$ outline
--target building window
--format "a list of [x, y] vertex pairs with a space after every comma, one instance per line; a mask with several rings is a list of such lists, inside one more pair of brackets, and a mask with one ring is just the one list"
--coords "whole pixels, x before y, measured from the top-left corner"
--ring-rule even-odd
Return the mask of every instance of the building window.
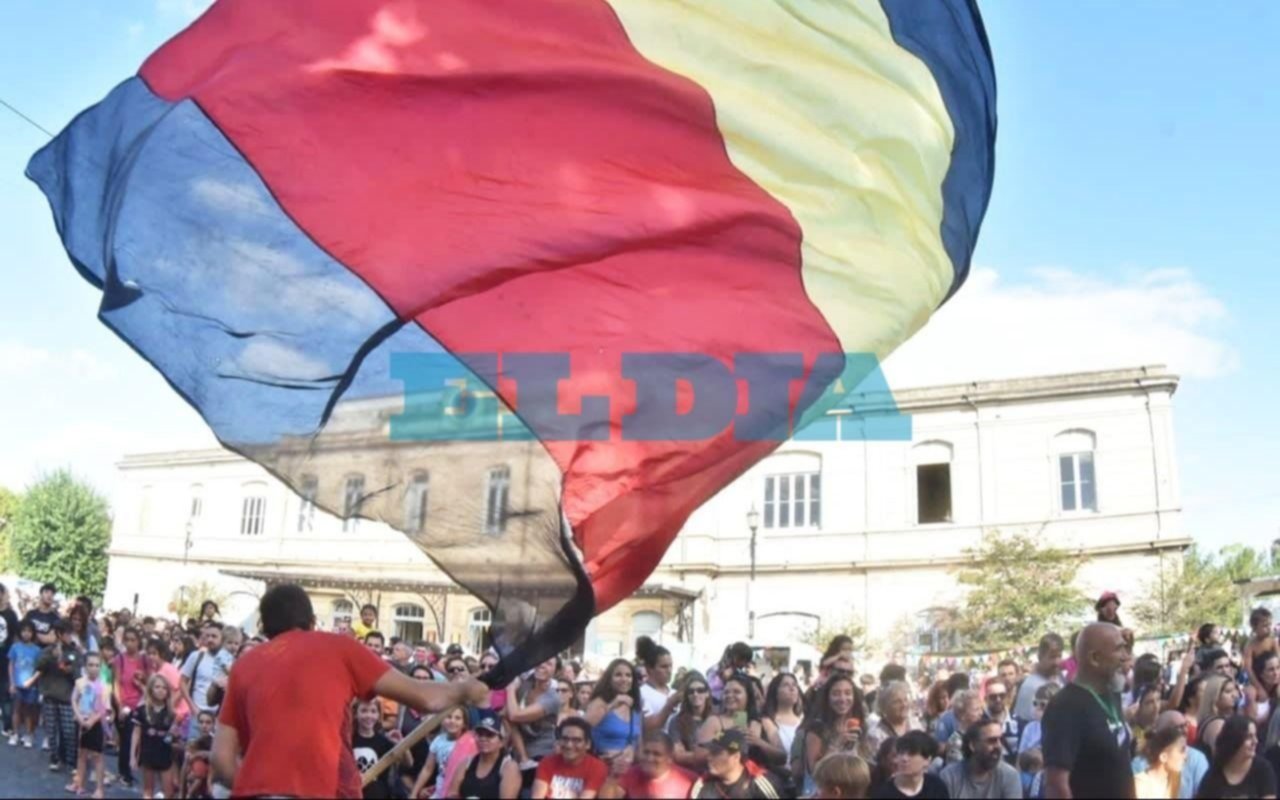
[[361, 507], [364, 497], [364, 489], [365, 483], [363, 475], [355, 475], [347, 477], [344, 485], [343, 522], [342, 528], [343, 532], [351, 532], [357, 529]]
[[153, 501], [153, 491], [151, 486], [146, 486], [142, 488], [138, 519], [138, 533], [145, 535], [148, 531], [150, 524], [151, 513]]
[[264, 530], [266, 498], [260, 495], [250, 495], [243, 498], [240, 528], [241, 535], [261, 535]]
[[318, 492], [318, 481], [315, 476], [305, 475], [301, 478], [299, 489], [300, 500], [299, 513], [297, 521], [297, 532], [312, 531], [314, 524], [315, 502]]
[[663, 623], [662, 615], [657, 612], [649, 611], [640, 611], [632, 615], [631, 624], [631, 635], [628, 641], [633, 641], [642, 636], [646, 636], [657, 642], [661, 642], [661, 638]]
[[411, 646], [424, 640], [423, 633], [424, 629], [425, 611], [421, 606], [410, 604], [400, 604], [393, 608], [394, 634]]
[[481, 654], [485, 648], [485, 641], [487, 633], [492, 621], [492, 615], [488, 608], [482, 607], [471, 610], [468, 616], [468, 647], [472, 653]]
[[917, 484], [918, 520], [920, 524], [947, 523], [952, 521], [951, 477], [950, 464], [917, 465]]
[[203, 493], [203, 487], [198, 484], [191, 486], [191, 495], [188, 520], [193, 522], [198, 521], [202, 515], [203, 505], [202, 499]]
[[821, 527], [821, 475], [817, 472], [799, 473], [766, 476], [764, 491], [764, 528], [782, 528]]
[[489, 534], [498, 534], [504, 532], [508, 515], [508, 509], [510, 476], [509, 467], [495, 467], [488, 471], [486, 502], [485, 532]]
[[331, 629], [335, 631], [342, 630], [349, 627], [354, 617], [354, 606], [350, 601], [343, 599], [339, 599], [332, 602], [332, 624]]
[[414, 475], [406, 490], [404, 502], [405, 531], [409, 533], [419, 533], [423, 531], [427, 517], [429, 486], [429, 476], [425, 473], [419, 473]]
[[1094, 465], [1094, 454], [1090, 452], [1079, 452], [1059, 455], [1059, 466], [1061, 501], [1063, 511], [1097, 511]]

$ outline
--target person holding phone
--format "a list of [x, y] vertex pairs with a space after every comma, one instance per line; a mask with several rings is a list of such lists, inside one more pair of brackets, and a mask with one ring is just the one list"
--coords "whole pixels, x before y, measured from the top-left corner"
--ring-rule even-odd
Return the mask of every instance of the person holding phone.
[[829, 679], [816, 699], [805, 737], [805, 779], [804, 794], [811, 795], [815, 789], [812, 778], [816, 765], [823, 757], [832, 752], [849, 752], [862, 754], [865, 728], [865, 710], [862, 695], [850, 674], [837, 673]]

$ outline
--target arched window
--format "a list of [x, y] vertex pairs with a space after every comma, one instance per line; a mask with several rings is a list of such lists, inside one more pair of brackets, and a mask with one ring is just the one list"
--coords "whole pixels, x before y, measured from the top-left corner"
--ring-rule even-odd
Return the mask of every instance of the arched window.
[[149, 486], [144, 486], [141, 491], [138, 516], [137, 519], [138, 528], [137, 533], [145, 535], [148, 531], [150, 526], [153, 501], [153, 487]]
[[190, 489], [190, 501], [188, 519], [193, 523], [198, 521], [202, 517], [203, 503], [203, 486], [199, 484], [193, 484]]
[[337, 599], [332, 602], [332, 611], [331, 615], [332, 623], [331, 629], [337, 631], [349, 626], [354, 617], [354, 606], [350, 601], [343, 599]]
[[509, 468], [504, 466], [489, 469], [487, 477], [486, 500], [485, 532], [489, 534], [501, 534], [505, 529], [508, 513], [510, 474]]
[[401, 604], [395, 606], [393, 610], [394, 635], [411, 645], [418, 642], [423, 641], [425, 611], [423, 607], [413, 604]]
[[1063, 432], [1054, 437], [1052, 449], [1057, 462], [1060, 508], [1061, 512], [1096, 512], [1098, 507], [1095, 467], [1096, 436], [1092, 431], [1077, 429]]
[[468, 617], [468, 635], [467, 644], [472, 653], [479, 654], [483, 651], [486, 633], [492, 622], [492, 615], [487, 607], [479, 607], [470, 611]]
[[949, 523], [953, 521], [951, 467], [953, 452], [952, 444], [942, 441], [925, 441], [912, 447], [912, 458], [915, 468], [915, 476], [918, 524]]
[[633, 614], [631, 620], [631, 634], [629, 641], [634, 641], [641, 636], [648, 636], [656, 642], [661, 642], [661, 638], [663, 623], [663, 618], [658, 612], [648, 611], [641, 611]]
[[428, 473], [423, 472], [414, 474], [406, 489], [404, 503], [405, 531], [409, 533], [419, 533], [424, 530], [428, 509], [429, 485], [429, 477]]
[[344, 486], [343, 509], [343, 519], [342, 528], [343, 532], [352, 532], [357, 529], [361, 507], [364, 497], [365, 480], [363, 475], [355, 474], [347, 477]]
[[313, 529], [315, 508], [315, 502], [318, 492], [318, 479], [313, 475], [303, 475], [300, 480], [299, 485], [300, 502], [297, 523], [297, 532], [302, 533]]
[[822, 515], [821, 488], [821, 457], [816, 454], [799, 452], [787, 452], [772, 456], [767, 460], [763, 491], [763, 524], [766, 529], [805, 528], [820, 528]]
[[265, 525], [266, 497], [267, 487], [265, 483], [256, 482], [245, 484], [242, 488], [242, 503], [240, 527], [240, 535], [250, 535], [254, 536], [263, 534]]

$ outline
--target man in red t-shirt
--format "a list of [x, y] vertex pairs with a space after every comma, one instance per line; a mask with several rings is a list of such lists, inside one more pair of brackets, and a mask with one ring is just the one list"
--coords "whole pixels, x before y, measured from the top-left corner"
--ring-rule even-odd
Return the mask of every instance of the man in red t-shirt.
[[644, 736], [639, 763], [627, 770], [619, 780], [610, 784], [610, 789], [617, 788], [618, 792], [604, 791], [601, 796], [625, 797], [631, 800], [660, 800], [664, 798], [687, 798], [696, 776], [674, 764], [674, 744], [670, 736], [663, 731], [651, 731]]
[[543, 758], [537, 769], [532, 791], [532, 799], [539, 800], [546, 798], [591, 800], [596, 797], [608, 776], [608, 768], [604, 763], [587, 752], [591, 739], [591, 725], [581, 718], [571, 717], [560, 722], [556, 730], [560, 753]]
[[238, 660], [231, 671], [211, 755], [216, 779], [238, 796], [362, 797], [360, 775], [349, 747], [351, 732], [350, 707], [352, 700], [385, 696], [423, 711], [437, 712], [458, 704], [484, 704], [490, 688], [476, 680], [444, 684], [416, 681], [393, 669], [357, 641], [339, 635], [314, 631], [315, 617], [308, 595], [297, 585], [279, 585], [269, 589], [260, 602], [261, 631], [270, 639]]

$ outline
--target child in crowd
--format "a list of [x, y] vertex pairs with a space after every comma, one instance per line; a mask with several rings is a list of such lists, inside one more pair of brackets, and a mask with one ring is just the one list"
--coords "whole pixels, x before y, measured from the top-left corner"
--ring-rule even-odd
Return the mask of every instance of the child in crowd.
[[1032, 791], [1039, 783], [1043, 767], [1043, 756], [1040, 748], [1036, 747], [1020, 753], [1017, 763], [1020, 775], [1020, 779], [1024, 797], [1032, 798], [1038, 795]]
[[83, 654], [75, 644], [75, 635], [65, 621], [59, 620], [51, 626], [57, 640], [43, 650], [36, 664], [36, 672], [32, 680], [37, 682], [43, 699], [47, 734], [51, 747], [50, 770], [57, 772], [63, 764], [73, 770], [77, 762], [79, 731], [71, 703], [73, 692], [83, 664]]
[[446, 712], [441, 722], [441, 732], [432, 740], [427, 759], [412, 789], [411, 797], [418, 798], [434, 779], [434, 789], [430, 796], [434, 798], [443, 798], [445, 787], [443, 779], [444, 769], [460, 737], [467, 730], [467, 716], [464, 708], [456, 707]]
[[[358, 701], [355, 705], [355, 723], [352, 740], [352, 753], [362, 774], [371, 768], [395, 746], [382, 730], [382, 708], [378, 699], [367, 701]], [[363, 797], [367, 800], [385, 800], [392, 796], [392, 786], [390, 770], [386, 770], [374, 781], [363, 788]]]
[[821, 759], [815, 767], [813, 777], [816, 788], [815, 798], [866, 798], [870, 784], [870, 771], [866, 762], [856, 755], [842, 752], [829, 754]]
[[133, 711], [132, 765], [135, 772], [141, 767], [144, 800], [164, 797], [163, 790], [157, 791], [157, 783], [162, 788], [173, 763], [172, 737], [171, 732], [176, 720], [173, 708], [173, 693], [168, 682], [162, 675], [154, 674], [148, 679], [144, 704]]
[[209, 796], [210, 756], [215, 719], [212, 712], [205, 710], [199, 712], [197, 719], [197, 733], [187, 744], [180, 783], [184, 790], [184, 798], [204, 798]]
[[[112, 667], [118, 655], [118, 649], [114, 641], [104, 635], [103, 639], [100, 645], [101, 665], [100, 669], [101, 681], [107, 692], [107, 702], [109, 711], [113, 710], [115, 675]], [[117, 733], [114, 719], [114, 713], [107, 713], [104, 717], [103, 721], [105, 740], [107, 747], [120, 746], [115, 737]]]
[[1249, 622], [1252, 633], [1244, 649], [1241, 661], [1248, 673], [1249, 682], [1261, 692], [1264, 688], [1254, 673], [1252, 666], [1260, 655], [1273, 652], [1280, 656], [1280, 645], [1273, 634], [1273, 618], [1271, 613], [1267, 608], [1260, 607], [1253, 610], [1250, 615]]
[[108, 692], [101, 678], [102, 657], [99, 653], [93, 652], [84, 657], [84, 675], [76, 681], [73, 692], [72, 705], [75, 718], [79, 728], [78, 759], [75, 773], [71, 782], [66, 788], [78, 796], [84, 796], [90, 768], [96, 772], [96, 790], [93, 797], [101, 799], [104, 795], [105, 761], [103, 754], [104, 746], [104, 721], [109, 717]]
[[10, 746], [17, 746], [23, 722], [26, 722], [26, 734], [20, 738], [25, 748], [32, 748], [35, 728], [40, 715], [40, 702], [38, 690], [35, 686], [36, 664], [42, 650], [35, 640], [35, 628], [32, 620], [23, 620], [18, 627], [18, 640], [14, 642], [9, 651], [9, 686], [14, 689], [13, 720], [13, 732], [9, 739]]

